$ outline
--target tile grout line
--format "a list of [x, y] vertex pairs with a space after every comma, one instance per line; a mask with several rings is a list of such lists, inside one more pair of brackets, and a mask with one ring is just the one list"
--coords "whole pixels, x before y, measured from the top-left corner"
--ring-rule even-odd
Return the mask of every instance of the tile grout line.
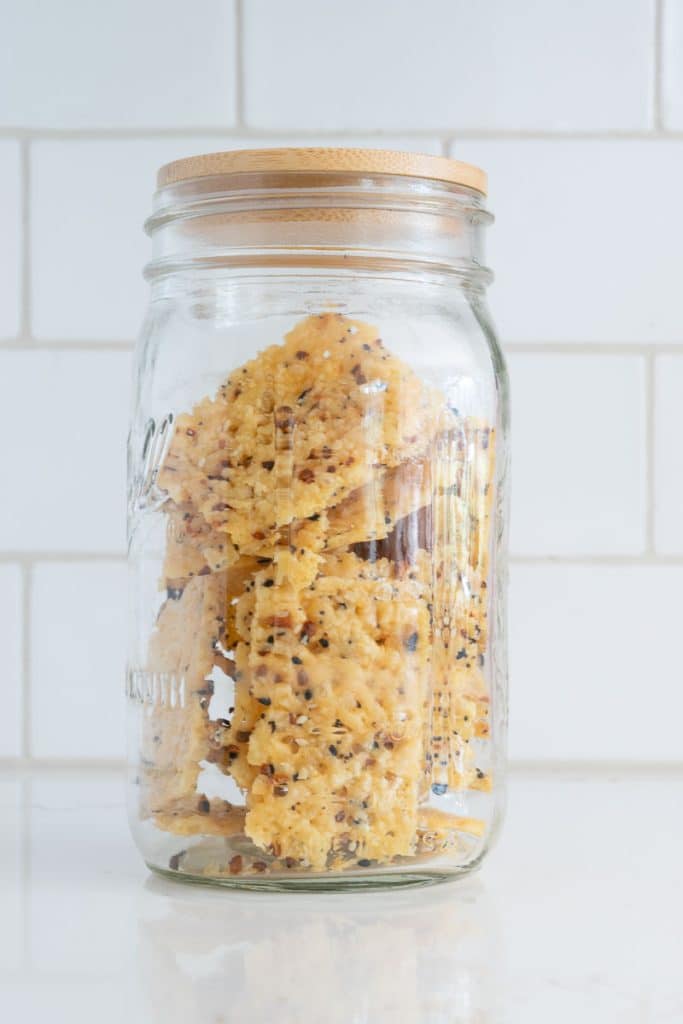
[[245, 129], [244, 89], [245, 84], [244, 71], [244, 58], [243, 35], [244, 17], [243, 0], [235, 0], [235, 75], [236, 97], [235, 101], [236, 111], [236, 124], [238, 128]]
[[683, 342], [674, 342], [670, 343], [660, 342], [579, 342], [566, 341], [562, 342], [511, 342], [502, 344], [503, 354], [550, 354], [567, 355], [644, 356], [662, 354], [683, 354]]
[[558, 774], [583, 773], [591, 775], [609, 775], [617, 773], [632, 775], [672, 774], [677, 775], [683, 774], [683, 760], [672, 761], [652, 760], [641, 761], [619, 759], [605, 760], [588, 758], [584, 759], [548, 759], [509, 758], [507, 765], [509, 773], [513, 775], [535, 775], [540, 777]]
[[22, 351], [29, 347], [34, 351], [41, 353], [64, 352], [130, 352], [134, 350], [135, 341], [73, 341], [65, 340], [55, 341], [37, 340], [27, 335], [22, 335], [18, 338], [0, 342], [0, 352], [7, 351]]
[[[522, 774], [541, 776], [562, 773], [588, 773], [592, 775], [605, 775], [617, 773], [645, 775], [656, 773], [676, 775], [683, 773], [683, 761], [649, 760], [640, 762], [621, 759], [606, 760], [586, 759], [544, 759], [510, 758], [507, 763], [508, 772], [513, 775]], [[36, 771], [60, 771], [66, 773], [89, 771], [105, 773], [125, 771], [126, 758], [94, 758], [24, 757], [20, 758], [0, 758], [0, 773], [7, 772], [26, 774]]]
[[126, 762], [125, 757], [117, 758], [105, 758], [73, 757], [69, 758], [49, 757], [34, 757], [30, 756], [17, 758], [0, 758], [0, 775], [4, 772], [11, 772], [19, 774], [29, 773], [33, 771], [61, 771], [66, 773], [86, 771], [109, 772], [125, 770]]
[[448, 128], [398, 128], [388, 131], [349, 128], [338, 131], [318, 130], [293, 126], [276, 130], [259, 128], [255, 126], [215, 124], [202, 126], [181, 125], [169, 127], [93, 128], [78, 129], [52, 128], [0, 127], [0, 138], [27, 141], [67, 141], [148, 140], [168, 138], [199, 138], [209, 135], [237, 138], [244, 137], [279, 140], [294, 136], [337, 140], [352, 136], [372, 141], [401, 136], [418, 139], [424, 138], [436, 140], [447, 146], [469, 140], [570, 142], [575, 141], [674, 141], [683, 139], [683, 130], [605, 131], [577, 131], [478, 129], [465, 129], [458, 131]]
[[[670, 343], [656, 342], [649, 343], [595, 342], [510, 342], [502, 345], [504, 354], [515, 355], [598, 355], [612, 357], [622, 356], [679, 355], [683, 354], [683, 341]], [[106, 340], [98, 341], [62, 339], [56, 340], [38, 340], [23, 334], [17, 338], [0, 341], [0, 352], [7, 351], [25, 350], [29, 346], [38, 352], [130, 352], [134, 350], [135, 340]]]
[[550, 555], [511, 555], [509, 559], [510, 565], [529, 566], [573, 566], [630, 567], [643, 567], [647, 566], [674, 567], [683, 565], [683, 555], [657, 554], [645, 552], [633, 555], [623, 554], [612, 555], [602, 554]]
[[[509, 557], [510, 564], [523, 566], [584, 565], [637, 567], [642, 566], [683, 566], [683, 555], [649, 552], [638, 554], [592, 554], [588, 553], [571, 555], [543, 554], [514, 554]], [[0, 564], [15, 563], [29, 570], [38, 562], [57, 564], [90, 564], [100, 562], [111, 564], [125, 563], [126, 555], [124, 550], [117, 552], [82, 552], [71, 550], [60, 551], [56, 550], [35, 551], [0, 551]]]
[[656, 358], [652, 352], [646, 356], [645, 365], [645, 494], [646, 503], [645, 510], [645, 532], [646, 554], [656, 556], [655, 539], [655, 466], [656, 453], [655, 420], [655, 380]]
[[32, 746], [31, 740], [32, 734], [31, 722], [32, 712], [31, 659], [32, 611], [33, 567], [31, 561], [22, 563], [22, 610], [23, 614], [22, 631], [22, 669], [21, 673], [22, 685], [21, 703], [22, 711], [22, 724], [21, 743], [22, 757], [30, 759]]
[[655, 131], [663, 132], [662, 102], [663, 92], [663, 43], [664, 39], [663, 28], [663, 0], [654, 0], [655, 9], [654, 28], [654, 77], [652, 102], [653, 108], [653, 122]]
[[27, 340], [21, 343], [23, 348], [30, 344], [31, 332], [31, 242], [30, 196], [30, 147], [27, 139], [23, 139], [20, 144], [21, 180], [21, 220], [22, 228], [20, 282], [21, 295], [20, 320], [20, 337]]
[[88, 552], [48, 550], [42, 551], [19, 551], [13, 553], [0, 551], [0, 564], [14, 563], [20, 564], [25, 571], [32, 570], [35, 562], [64, 563], [91, 563], [96, 562], [117, 563], [126, 561], [126, 554], [125, 550], [118, 552]]

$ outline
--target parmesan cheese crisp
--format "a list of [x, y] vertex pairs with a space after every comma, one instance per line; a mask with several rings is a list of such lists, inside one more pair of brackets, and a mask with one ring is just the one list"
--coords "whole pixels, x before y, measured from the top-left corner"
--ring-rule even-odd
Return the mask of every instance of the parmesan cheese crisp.
[[[496, 436], [488, 425], [449, 408], [442, 392], [426, 384], [392, 352], [373, 326], [328, 312], [301, 321], [285, 338], [230, 374], [216, 392], [179, 417], [157, 481], [166, 494], [167, 543], [161, 585], [167, 591], [149, 647], [148, 669], [166, 682], [173, 698], [147, 708], [143, 729], [142, 810], [160, 829], [182, 835], [243, 837], [225, 871], [339, 870], [385, 864], [446, 849], [462, 833], [481, 835], [484, 823], [438, 810], [430, 801], [455, 789], [489, 789], [490, 779], [476, 764], [475, 745], [487, 742], [489, 697], [486, 679], [490, 499]], [[233, 803], [201, 793], [201, 770], [212, 764], [230, 778], [242, 801]], [[233, 695], [229, 711], [212, 715], [215, 672], [228, 681]]]

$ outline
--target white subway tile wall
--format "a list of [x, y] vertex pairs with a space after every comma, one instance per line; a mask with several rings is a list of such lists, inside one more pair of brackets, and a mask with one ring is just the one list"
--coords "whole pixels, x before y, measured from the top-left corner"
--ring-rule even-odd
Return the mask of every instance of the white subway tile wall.
[[42, 0], [23, 0], [3, 5], [3, 46], [0, 64], [0, 124], [32, 129], [130, 129], [135, 128], [232, 126], [236, 119], [235, 36], [235, 3], [230, 0], [203, 0], [195, 4], [180, 0], [119, 0], [111, 4], [99, 4], [86, 0], [70, 0], [66, 3], [46, 3]]
[[9, 339], [16, 335], [20, 328], [21, 306], [21, 237], [22, 191], [20, 146], [18, 141], [7, 139], [0, 142], [0, 339]]
[[495, 141], [457, 137], [450, 148], [452, 155], [486, 167], [490, 176], [490, 197], [496, 216], [496, 229], [491, 231], [489, 258], [499, 277], [491, 290], [491, 302], [504, 336], [509, 342], [616, 343], [683, 343], [680, 291], [681, 268], [680, 229], [683, 219], [683, 140], [655, 139], [531, 139]]
[[26, 552], [125, 553], [125, 449], [131, 377], [131, 356], [130, 352], [42, 351], [29, 348], [0, 351], [0, 430], [5, 496], [0, 505], [0, 540], [2, 552]]
[[555, 131], [646, 130], [652, 126], [654, 66], [652, 4], [649, 0], [596, 0], [591, 4], [512, 2], [508, 0], [422, 0], [417, 9], [414, 0], [373, 3], [349, 0], [342, 4], [325, 4], [315, 0], [291, 0], [279, 4], [266, 0], [248, 0], [244, 5], [244, 93], [246, 122], [253, 127], [275, 130], [300, 127], [302, 118], [314, 130], [330, 129], [331, 123], [344, 130], [408, 131], [419, 126], [427, 130]]
[[127, 618], [126, 569], [124, 564], [98, 560], [85, 565], [69, 562], [37, 563], [32, 570], [31, 607], [33, 641], [30, 653], [30, 689], [32, 708], [29, 748], [33, 756], [69, 758], [80, 756], [105, 759], [121, 756], [124, 729], [122, 690], [125, 668], [125, 647]]
[[679, 132], [683, 130], [683, 37], [683, 0], [662, 0], [663, 12], [662, 38], [663, 42], [662, 65], [662, 122], [666, 129]]
[[3, 652], [2, 684], [3, 710], [0, 716], [0, 758], [16, 756], [21, 753], [22, 702], [23, 636], [24, 591], [21, 565], [9, 563], [0, 565], [0, 646]]
[[683, 565], [654, 565], [538, 564], [513, 566], [511, 593], [511, 669], [515, 686], [511, 712], [511, 756], [526, 759], [576, 759], [632, 761], [681, 760], [680, 596], [683, 589]]
[[646, 510], [645, 418], [646, 357], [631, 355], [512, 353], [508, 360], [513, 400], [514, 464], [511, 534], [512, 549], [516, 554], [537, 556], [638, 555], [646, 548], [645, 514]]
[[655, 395], [655, 460], [654, 473], [655, 495], [655, 538], [656, 550], [662, 554], [683, 555], [683, 355], [663, 355], [656, 360]]
[[0, 759], [105, 759], [122, 757], [125, 624], [124, 452], [133, 341], [146, 303], [141, 271], [150, 251], [141, 224], [150, 210], [156, 167], [171, 159], [213, 149], [297, 144], [370, 146], [446, 153], [482, 164], [490, 173], [490, 204], [497, 217], [487, 255], [498, 276], [490, 300], [508, 358], [513, 391], [512, 654], [511, 751], [516, 760], [682, 760], [677, 723], [683, 713], [683, 683], [674, 648], [683, 574], [683, 326], [679, 237], [683, 226], [683, 0], [596, 0], [591, 4], [447, 0], [317, 3], [313, 0], [208, 0], [49, 4], [27, 0], [7, 6], [0, 43], [0, 434], [4, 491], [0, 511], [0, 635], [4, 657]]
[[[180, 156], [226, 148], [223, 140], [214, 137], [185, 139], [48, 140], [32, 143], [30, 154], [31, 252], [31, 314], [34, 337], [42, 341], [131, 341], [135, 337], [144, 312], [147, 289], [141, 272], [148, 257], [148, 241], [141, 227], [149, 214], [156, 168]], [[65, 253], [65, 238], [70, 240]]]

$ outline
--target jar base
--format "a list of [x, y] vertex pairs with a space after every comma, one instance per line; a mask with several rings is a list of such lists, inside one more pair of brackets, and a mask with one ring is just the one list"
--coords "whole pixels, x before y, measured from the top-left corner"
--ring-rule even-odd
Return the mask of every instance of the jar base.
[[186, 871], [164, 868], [147, 861], [146, 865], [155, 875], [174, 882], [244, 891], [277, 892], [315, 892], [342, 893], [354, 891], [378, 891], [390, 889], [420, 888], [437, 885], [465, 877], [477, 870], [481, 862], [480, 858], [468, 865], [437, 870], [409, 870], [372, 872], [351, 874], [333, 873], [323, 876], [298, 876], [283, 877], [233, 876], [198, 874]]

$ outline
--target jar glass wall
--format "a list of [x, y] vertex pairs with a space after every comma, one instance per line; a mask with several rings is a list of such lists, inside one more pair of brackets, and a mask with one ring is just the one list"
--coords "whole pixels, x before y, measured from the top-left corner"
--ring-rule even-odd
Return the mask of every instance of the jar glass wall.
[[490, 217], [463, 164], [422, 157], [388, 174], [385, 154], [362, 153], [350, 170], [347, 151], [308, 151], [287, 151], [276, 168], [272, 150], [259, 165], [259, 154], [228, 154], [164, 170], [152, 218], [151, 302], [137, 351], [137, 382], [129, 446], [130, 650], [128, 680], [130, 815], [134, 836], [150, 868], [195, 880], [254, 887], [357, 887], [439, 880], [478, 864], [497, 827], [502, 807], [506, 712], [505, 541], [507, 390], [505, 371], [486, 310], [480, 233]]

